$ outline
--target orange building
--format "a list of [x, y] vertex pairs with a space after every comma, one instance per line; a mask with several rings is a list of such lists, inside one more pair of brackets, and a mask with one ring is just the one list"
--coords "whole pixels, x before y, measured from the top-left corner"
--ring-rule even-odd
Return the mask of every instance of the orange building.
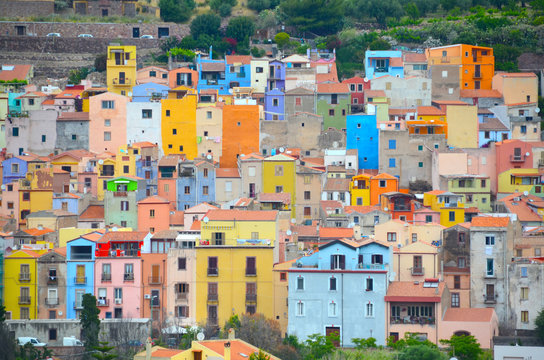
[[169, 219], [170, 213], [170, 201], [158, 196], [150, 196], [138, 202], [138, 230], [153, 233], [163, 230], [168, 230], [170, 223]]
[[239, 155], [259, 152], [259, 105], [225, 105], [223, 108], [223, 127], [222, 150], [222, 155], [220, 159], [220, 168], [236, 168]]
[[[152, 249], [153, 253], [147, 253], [141, 254], [142, 264], [142, 294], [141, 298], [142, 303], [140, 307], [140, 318], [152, 318], [155, 325], [159, 324], [164, 320], [167, 315], [165, 311], [167, 304], [167, 300], [166, 279], [167, 273], [166, 269], [167, 251], [165, 252], [163, 247], [162, 252], [157, 249]], [[153, 247], [153, 239], [152, 244]]]
[[196, 89], [198, 84], [198, 72], [194, 70], [187, 68], [178, 68], [169, 71], [168, 75], [169, 87], [173, 89], [180, 86], [186, 86], [191, 88]]
[[170, 202], [170, 209], [175, 210], [177, 201], [176, 182], [178, 175], [178, 166], [182, 159], [182, 155], [178, 154], [171, 154], [161, 158], [158, 163], [158, 183], [157, 188], [158, 196], [165, 199]]
[[492, 81], [494, 74], [494, 61], [493, 48], [460, 44], [444, 46], [426, 49], [426, 53], [429, 67], [434, 65], [451, 66], [459, 71], [460, 87], [461, 90], [468, 89], [492, 89]]
[[399, 192], [399, 179], [396, 177], [386, 173], [381, 173], [381, 174], [374, 176], [370, 179], [370, 205], [376, 205], [380, 203], [380, 198], [382, 194], [392, 192]]

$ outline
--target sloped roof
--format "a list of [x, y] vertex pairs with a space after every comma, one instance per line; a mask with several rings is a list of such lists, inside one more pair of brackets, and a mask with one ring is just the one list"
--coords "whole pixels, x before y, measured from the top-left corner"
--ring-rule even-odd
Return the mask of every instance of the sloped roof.
[[163, 198], [156, 195], [152, 196], [150, 196], [142, 200], [138, 201], [138, 204], [148, 204], [165, 203], [169, 203], [169, 201], [168, 200]]
[[337, 239], [346, 238], [352, 238], [354, 233], [352, 228], [320, 227], [319, 232], [319, 237], [322, 238], [339, 238]]
[[27, 77], [29, 72], [31, 69], [32, 65], [9, 65], [3, 64], [2, 67], [4, 67], [9, 66], [14, 68], [11, 70], [1, 70], [0, 73], [0, 80], [7, 81], [13, 80], [15, 79], [19, 80], [23, 80]]
[[222, 62], [204, 62], [206, 63], [201, 63], [201, 70], [207, 72], [212, 72], [225, 71], [225, 64]]
[[444, 316], [443, 321], [473, 322], [490, 322], [492, 319], [494, 311], [495, 312], [493, 308], [448, 308]]
[[363, 214], [366, 214], [375, 211], [381, 211], [383, 212], [379, 206], [345, 206], [344, 209], [345, 213], [349, 214], [350, 213], [355, 212]]
[[86, 210], [82, 212], [82, 213], [79, 217], [80, 220], [91, 220], [104, 219], [105, 213], [104, 206], [102, 205], [89, 205]]
[[[527, 199], [531, 199], [535, 202], [539, 203], [543, 200], [535, 196], [530, 195], [526, 197], [521, 193], [514, 193], [503, 198], [498, 201], [503, 202], [506, 207], [508, 212], [516, 214], [519, 221], [534, 222], [543, 222], [542, 216], [541, 216], [531, 209], [527, 203]], [[514, 198], [516, 198], [519, 197], [521, 201], [515, 201]]]
[[386, 97], [386, 94], [384, 90], [366, 90], [364, 93], [367, 98], [380, 97]]
[[56, 121], [89, 121], [89, 113], [87, 112], [61, 112], [58, 117]]
[[417, 110], [418, 115], [422, 115], [424, 116], [431, 115], [429, 116], [436, 115], [446, 115], [446, 113], [442, 110], [433, 106], [419, 106], [418, 105]]
[[111, 241], [119, 242], [120, 241], [142, 241], [147, 236], [148, 232], [136, 231], [108, 231], [100, 238], [100, 242], [103, 243]]
[[40, 236], [49, 233], [54, 232], [54, 230], [53, 229], [45, 228], [30, 228], [32, 229], [20, 230], [23, 232], [29, 235], [34, 236]]
[[240, 178], [240, 176], [238, 168], [217, 168], [215, 171], [216, 175], [216, 178]]
[[479, 123], [479, 130], [482, 131], [508, 131], [509, 129], [497, 118], [485, 118], [483, 123]]
[[536, 77], [536, 74], [531, 72], [527, 72], [521, 73], [500, 73], [497, 75], [501, 75], [499, 76], [507, 78], [524, 77]]
[[349, 178], [328, 178], [325, 185], [323, 189], [325, 191], [348, 191], [349, 189], [349, 185], [351, 181]]
[[170, 225], [184, 225], [184, 212], [182, 211], [174, 211], [170, 213], [169, 217], [169, 221]]
[[426, 54], [424, 53], [408, 52], [404, 52], [403, 54], [404, 60], [405, 62], [414, 63], [426, 63], [427, 61]]
[[390, 283], [387, 294], [384, 298], [385, 301], [394, 302], [431, 302], [436, 303], [441, 301], [441, 297], [445, 287], [445, 283], [443, 282], [438, 283], [438, 288], [430, 287], [423, 287], [423, 281], [418, 284], [410, 281], [395, 281]]
[[152, 237], [152, 239], [176, 239], [176, 238], [179, 234], [179, 232], [175, 230], [172, 230], [166, 229], [156, 232]]
[[460, 98], [502, 98], [502, 97], [501, 93], [497, 90], [491, 89], [464, 89], [460, 90]]
[[227, 54], [226, 59], [227, 64], [232, 65], [230, 64], [240, 63], [244, 65], [249, 65], [251, 62], [252, 57], [249, 55], [228, 55]]
[[[221, 356], [225, 357], [225, 343], [230, 341], [230, 354], [231, 352], [230, 360], [247, 360], [251, 354], [259, 352], [259, 348], [256, 347], [239, 339], [233, 340], [218, 340], [198, 341], [199, 345], [206, 347], [215, 352]], [[265, 352], [266, 355], [272, 360], [279, 360], [278, 358], [272, 355]]]
[[283, 193], [259, 193], [257, 197], [258, 201], [262, 203], [277, 203], [290, 204], [291, 202], [291, 194], [282, 192]]
[[317, 92], [320, 93], [348, 93], [350, 92], [348, 83], [322, 83], [317, 85]]
[[371, 179], [383, 179], [388, 180], [386, 179], [393, 180], [398, 180], [398, 178], [394, 176], [387, 173], [381, 173], [375, 176], [372, 176]]

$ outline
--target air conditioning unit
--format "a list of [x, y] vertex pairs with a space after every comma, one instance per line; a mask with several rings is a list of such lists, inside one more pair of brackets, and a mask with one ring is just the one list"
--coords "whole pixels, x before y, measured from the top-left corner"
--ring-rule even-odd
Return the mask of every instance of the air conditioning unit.
[[144, 299], [151, 299], [151, 295], [149, 294], [145, 294], [144, 297]]
[[122, 299], [117, 299], [116, 297], [115, 302], [115, 304], [120, 305], [118, 304], [122, 304]]

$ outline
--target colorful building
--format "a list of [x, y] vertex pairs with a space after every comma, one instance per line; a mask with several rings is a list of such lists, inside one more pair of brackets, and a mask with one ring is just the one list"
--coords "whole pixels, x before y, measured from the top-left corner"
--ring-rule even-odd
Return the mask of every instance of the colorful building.
[[192, 160], [198, 155], [197, 148], [196, 116], [197, 98], [197, 94], [195, 90], [186, 86], [180, 86], [169, 91], [169, 98], [161, 100], [162, 122], [162, 141], [163, 151], [165, 155], [174, 154], [184, 154], [187, 158]]
[[[290, 204], [296, 204], [296, 159], [288, 155], [281, 153], [279, 154], [265, 158], [263, 162], [263, 193], [286, 193], [290, 195], [291, 199]], [[291, 212], [292, 218], [296, 215], [294, 207], [292, 207]]]
[[365, 58], [364, 62], [365, 66], [365, 77], [370, 80], [381, 76], [388, 75], [404, 78], [404, 67], [402, 55], [402, 51], [375, 51], [367, 50], [365, 53]]
[[323, 116], [323, 128], [326, 130], [330, 128], [335, 128], [341, 130], [346, 128], [346, 116], [350, 114], [351, 106], [351, 97], [349, 87], [346, 83], [324, 83], [317, 85], [316, 114]]
[[225, 105], [223, 108], [223, 132], [221, 141], [222, 143], [222, 152], [220, 160], [220, 167], [225, 168], [233, 168], [237, 166], [238, 157], [248, 154], [259, 152], [259, 141], [260, 111], [258, 105]]
[[152, 233], [164, 230], [168, 230], [170, 225], [169, 217], [170, 213], [170, 202], [164, 198], [154, 195], [156, 196], [151, 196], [137, 202], [138, 210], [138, 218], [137, 223], [139, 231], [144, 231]]
[[85, 293], [94, 294], [95, 275], [95, 252], [97, 235], [91, 233], [67, 242], [67, 259], [66, 300], [66, 319], [79, 319], [80, 312], [83, 308], [82, 300]]
[[107, 92], [89, 98], [90, 105], [89, 112], [89, 150], [96, 153], [101, 153], [105, 151], [116, 152], [121, 147], [126, 145], [127, 137], [127, 103], [131, 100], [127, 97], [114, 92]]
[[[136, 46], [127, 46], [119, 45], [117, 46], [108, 46], [107, 53], [107, 81], [108, 91], [117, 94], [131, 97], [131, 93], [132, 87], [136, 85], [136, 80], [137, 76], [136, 69], [137, 63], [136, 50]], [[92, 109], [92, 103], [90, 108]]]
[[346, 149], [357, 149], [358, 153], [358, 163], [360, 169], [379, 169], [379, 131], [377, 124], [376, 115], [356, 114], [358, 115], [348, 115], [346, 118]]
[[464, 196], [445, 191], [435, 190], [433, 191], [424, 193], [424, 206], [430, 207], [434, 211], [440, 212], [440, 224], [447, 227], [450, 227], [457, 224], [465, 222]]

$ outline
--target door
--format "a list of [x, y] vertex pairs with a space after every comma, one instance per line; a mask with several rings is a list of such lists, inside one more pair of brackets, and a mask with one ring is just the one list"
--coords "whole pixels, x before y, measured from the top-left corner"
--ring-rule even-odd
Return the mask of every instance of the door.
[[495, 297], [494, 284], [486, 284], [486, 300], [489, 301], [494, 301], [495, 299]]
[[76, 284], [85, 284], [85, 265], [77, 265], [76, 272]]
[[393, 343], [397, 342], [399, 340], [399, 336], [398, 332], [391, 332], [390, 335], [390, 337], [394, 338], [393, 339]]
[[154, 284], [159, 283], [159, 276], [160, 266], [158, 265], [152, 265], [152, 278], [150, 283]]
[[138, 27], [133, 27], [133, 38], [139, 38], [140, 36], [140, 28]]
[[125, 72], [119, 72], [119, 84], [125, 84]]
[[249, 186], [249, 196], [250, 198], [254, 198], [256, 196], [255, 191], [255, 183], [250, 183]]
[[[340, 338], [340, 328], [338, 327], [326, 327], [326, 336], [335, 335], [339, 338], [338, 339]], [[335, 341], [333, 341], [333, 343], [335, 347], [339, 347], [340, 345], [339, 339]]]
[[48, 296], [47, 301], [48, 305], [56, 305], [58, 304], [57, 293], [57, 289], [48, 289]]

